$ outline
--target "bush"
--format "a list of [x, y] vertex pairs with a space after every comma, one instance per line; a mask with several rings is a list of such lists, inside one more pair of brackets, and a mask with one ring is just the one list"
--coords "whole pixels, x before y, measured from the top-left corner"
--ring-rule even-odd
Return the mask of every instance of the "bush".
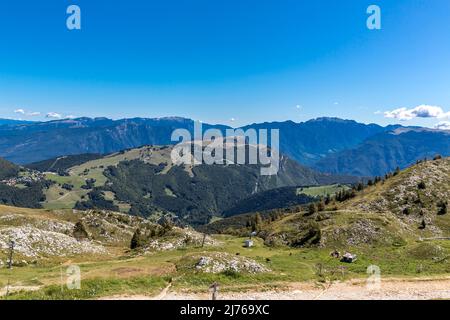
[[162, 226], [164, 234], [165, 233], [171, 231], [173, 228], [174, 224], [171, 218], [167, 216], [165, 216], [160, 219], [159, 224]]
[[75, 225], [73, 230], [73, 234], [74, 238], [78, 240], [78, 241], [86, 239], [89, 239], [89, 236], [84, 225], [81, 221], [78, 221]]
[[289, 241], [291, 246], [294, 247], [307, 247], [319, 244], [321, 239], [322, 234], [321, 231], [319, 224], [315, 222], [310, 222], [306, 227], [305, 225], [305, 230], [303, 230], [297, 234], [293, 236], [293, 238]]
[[145, 242], [143, 235], [141, 234], [141, 230], [138, 228], [137, 228], [133, 235], [133, 236], [130, 243], [130, 249], [135, 249], [144, 246]]
[[418, 184], [418, 188], [422, 190], [426, 189], [426, 185], [424, 181], [422, 181]]
[[316, 211], [316, 205], [314, 203], [310, 203], [312, 204], [309, 204], [308, 209], [308, 215], [312, 215], [312, 214], [316, 213], [317, 209]]
[[322, 201], [320, 201], [317, 206], [318, 211], [324, 211], [325, 209], [325, 203]]
[[222, 272], [222, 273], [224, 276], [232, 278], [239, 278], [240, 276], [239, 272], [236, 271], [230, 268], [227, 269]]
[[420, 224], [419, 229], [423, 230], [424, 229], [426, 228], [426, 223], [424, 219], [423, 219], [421, 223]]
[[96, 186], [95, 185], [96, 179], [92, 178], [88, 179], [86, 179], [86, 184], [80, 187], [87, 190], [92, 189]]
[[99, 189], [93, 189], [92, 191], [88, 193], [89, 200], [85, 201], [79, 201], [76, 203], [74, 208], [78, 210], [101, 209], [113, 211], [119, 211], [119, 206], [115, 205], [113, 201], [105, 199], [103, 194], [101, 190]]
[[67, 190], [70, 191], [72, 190], [74, 186], [70, 184], [66, 183], [65, 182], [62, 186], [62, 188]]
[[436, 214], [440, 215], [444, 215], [447, 214], [447, 202], [446, 202], [443, 201], [438, 204], [438, 213]]

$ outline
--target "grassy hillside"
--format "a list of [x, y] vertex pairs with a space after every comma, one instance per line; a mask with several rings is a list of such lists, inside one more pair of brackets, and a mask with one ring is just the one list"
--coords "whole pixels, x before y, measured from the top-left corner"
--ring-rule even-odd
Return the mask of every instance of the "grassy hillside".
[[[313, 206], [313, 211], [307, 206], [290, 208], [298, 212], [275, 222], [268, 220], [259, 227], [265, 239], [276, 244], [280, 238], [282, 244], [293, 245], [298, 237], [302, 238], [304, 233], [312, 237], [315, 233], [321, 235], [314, 244], [320, 246], [374, 244], [394, 245], [403, 243], [409, 240], [450, 237], [450, 215], [447, 208], [450, 197], [450, 158], [445, 158], [421, 162], [403, 171], [392, 174], [383, 179], [363, 188], [359, 191], [353, 190], [349, 200], [344, 201], [331, 197], [328, 202]], [[240, 230], [248, 219], [248, 214], [210, 223], [208, 228], [212, 230], [218, 230], [215, 225], [220, 225], [223, 230], [228, 230], [228, 225]], [[300, 189], [306, 194], [317, 195], [332, 187], [314, 187], [307, 189]], [[251, 225], [247, 225], [241, 232], [250, 232]], [[311, 243], [300, 241], [302, 245], [311, 245]]]
[[410, 232], [423, 237], [450, 236], [450, 215], [447, 211], [448, 203], [450, 196], [450, 158], [423, 161], [389, 178], [383, 182], [367, 188], [358, 194], [358, 196], [343, 204], [343, 208], [373, 214], [388, 213], [394, 217]]
[[[65, 209], [74, 208], [77, 203], [90, 200], [88, 194], [95, 187], [105, 187], [107, 179], [104, 173], [109, 166], [116, 167], [120, 162], [132, 160], [139, 160], [149, 164], [157, 165], [170, 159], [170, 154], [169, 150], [163, 147], [144, 147], [137, 149], [133, 149], [104, 156], [100, 158], [96, 157], [86, 161], [65, 169], [67, 173], [63, 176], [56, 174], [48, 174], [46, 178], [56, 183], [45, 191], [47, 200], [43, 204], [44, 207], [50, 209]], [[117, 200], [114, 194], [110, 194], [105, 190], [105, 198], [111, 201], [122, 211], [128, 213], [130, 209], [130, 204]], [[92, 181], [92, 185], [87, 183], [88, 180]], [[78, 158], [74, 156], [70, 158], [76, 158], [78, 163]]]
[[[260, 165], [225, 165], [173, 166], [171, 160], [172, 147], [168, 146], [157, 147], [147, 146], [140, 148], [127, 150], [87, 161], [65, 169], [65, 174], [47, 174], [47, 179], [55, 182], [46, 192], [46, 200], [43, 204], [44, 208], [53, 209], [75, 208], [83, 210], [96, 208], [119, 211], [134, 215], [159, 217], [162, 213], [172, 213], [184, 222], [195, 225], [206, 223], [214, 216], [221, 216], [224, 211], [234, 206], [241, 200], [260, 192], [285, 186], [314, 185], [337, 182], [356, 182], [355, 178], [325, 175], [306, 168], [283, 156], [280, 160], [280, 169], [277, 176], [260, 176]], [[69, 163], [79, 162], [75, 156], [53, 161], [53, 168]]]
[[224, 211], [224, 216], [228, 217], [245, 213], [269, 210], [305, 204], [315, 200], [316, 199], [301, 193], [297, 193], [297, 187], [282, 187], [258, 193], [240, 201], [234, 206]]
[[240, 201], [233, 207], [224, 211], [224, 217], [229, 217], [235, 215], [260, 211], [265, 211], [269, 210], [286, 208], [308, 204], [308, 203], [318, 201], [319, 198], [324, 198], [328, 196], [332, 196], [342, 190], [349, 190], [349, 186], [337, 184], [332, 185], [301, 187], [287, 187], [277, 188], [258, 193], [251, 196]]
[[[69, 210], [37, 210], [0, 206], [0, 296], [4, 295], [8, 282], [10, 294], [6, 299], [93, 299], [105, 296], [129, 294], [157, 295], [167, 284], [172, 283], [171, 290], [187, 292], [208, 292], [209, 285], [214, 282], [220, 282], [222, 292], [233, 291], [282, 289], [294, 282], [311, 281], [320, 287], [331, 281], [366, 277], [366, 270], [369, 265], [380, 266], [383, 276], [409, 277], [445, 275], [450, 271], [448, 261], [450, 246], [449, 241], [418, 242], [411, 240], [393, 245], [386, 243], [372, 244], [356, 243], [338, 246], [336, 241], [332, 247], [358, 254], [358, 261], [349, 265], [330, 256], [331, 248], [317, 246], [311, 247], [276, 245], [267, 245], [267, 238], [254, 237], [254, 248], [243, 248], [245, 238], [227, 235], [208, 236], [202, 248], [202, 236], [190, 229], [174, 228], [164, 234], [157, 234], [162, 227], [137, 217], [117, 213], [94, 211], [85, 213]], [[277, 232], [290, 231], [305, 223], [302, 213], [279, 217], [270, 223], [264, 221], [262, 230]], [[71, 264], [81, 268], [81, 290], [69, 290], [66, 286], [66, 270]], [[142, 228], [143, 245], [133, 250], [128, 249], [137, 227]], [[13, 269], [6, 269], [9, 239], [15, 240], [16, 244], [14, 256]], [[78, 240], [73, 236], [76, 222], [82, 222], [88, 235], [86, 239]], [[338, 212], [336, 217], [341, 223], [358, 220], [349, 212]], [[375, 217], [373, 223], [383, 224], [389, 222]], [[361, 219], [368, 218], [362, 214]]]
[[[421, 163], [364, 189], [348, 200], [341, 202], [332, 199], [322, 207], [316, 205], [314, 210], [306, 206], [265, 211], [260, 214], [238, 215], [213, 222], [204, 230], [225, 232], [229, 234], [207, 236], [202, 247], [203, 235], [191, 229], [180, 229], [164, 222], [156, 224], [142, 218], [108, 211], [38, 210], [0, 206], [0, 294], [8, 282], [15, 288], [25, 290], [8, 295], [9, 299], [89, 299], [118, 294], [136, 294], [155, 295], [171, 282], [173, 290], [187, 292], [207, 292], [210, 284], [216, 281], [220, 283], [222, 291], [233, 291], [281, 289], [293, 282], [312, 281], [320, 286], [332, 281], [366, 277], [368, 265], [377, 265], [384, 277], [423, 277], [449, 275], [450, 268], [449, 214], [440, 210], [441, 198], [448, 199], [450, 172], [450, 158]], [[67, 290], [61, 283], [61, 270], [72, 264], [79, 265], [82, 273], [82, 290]], [[354, 263], [345, 263], [329, 255], [334, 250], [356, 254], [358, 258]], [[5, 268], [10, 238], [17, 242], [13, 270]], [[342, 192], [334, 186], [299, 189], [306, 193], [321, 195], [324, 190]], [[253, 248], [244, 248], [243, 243], [252, 231], [256, 232]], [[80, 222], [86, 232], [74, 232]], [[403, 210], [407, 204], [411, 211], [406, 215]], [[421, 224], [421, 218], [426, 221], [425, 228]], [[135, 244], [135, 249], [130, 249], [131, 242]]]
[[72, 155], [59, 157], [45, 160], [25, 165], [28, 169], [37, 170], [43, 172], [63, 172], [72, 167], [79, 165], [88, 161], [94, 160], [103, 157], [99, 154], [81, 154], [79, 155]]

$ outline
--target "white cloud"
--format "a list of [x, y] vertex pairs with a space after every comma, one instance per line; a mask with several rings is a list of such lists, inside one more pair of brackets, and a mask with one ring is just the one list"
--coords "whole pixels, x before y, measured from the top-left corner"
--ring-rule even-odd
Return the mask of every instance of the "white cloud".
[[48, 118], [61, 119], [62, 117], [62, 115], [58, 113], [54, 112], [50, 112], [46, 114], [46, 118]]
[[68, 115], [64, 117], [67, 119], [74, 119], [77, 117], [74, 115]]
[[230, 121], [233, 122], [237, 119], [234, 118], [230, 118]]
[[445, 112], [441, 107], [437, 106], [424, 105], [420, 105], [416, 107], [411, 109], [404, 108], [406, 107], [396, 109], [391, 111], [384, 112], [384, 116], [387, 118], [393, 118], [398, 119], [403, 121], [410, 120], [416, 118], [436, 118], [441, 119], [450, 118], [450, 112]]
[[439, 123], [435, 125], [435, 128], [441, 130], [450, 130], [450, 121], [443, 121], [439, 122]]
[[42, 115], [40, 114], [42, 113], [38, 112], [27, 111], [21, 108], [14, 110], [14, 113], [20, 114], [28, 116], [37, 116]]
[[25, 110], [23, 109], [18, 109], [14, 110], [14, 113], [25, 114]]

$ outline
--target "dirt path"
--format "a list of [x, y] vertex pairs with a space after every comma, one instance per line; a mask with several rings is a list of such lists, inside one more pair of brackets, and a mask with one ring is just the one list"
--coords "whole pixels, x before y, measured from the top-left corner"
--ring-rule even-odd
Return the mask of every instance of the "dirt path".
[[168, 292], [171, 286], [171, 284], [170, 284], [166, 287], [156, 296], [150, 297], [152, 296], [138, 295], [128, 295], [130, 296], [124, 295], [120, 295], [104, 297], [103, 297], [98, 300], [169, 300], [167, 299], [166, 299]]
[[60, 201], [64, 199], [72, 193], [74, 192], [70, 191], [69, 192], [63, 195], [57, 199], [53, 201]]
[[[251, 300], [404, 300], [450, 299], [450, 278], [436, 279], [429, 279], [425, 278], [415, 279], [383, 279], [378, 287], [367, 287], [365, 280], [355, 280], [343, 282], [337, 282], [330, 285], [325, 285], [325, 288], [319, 288], [313, 283], [293, 283], [288, 290], [257, 292], [256, 291], [231, 293], [233, 292], [219, 293], [219, 300], [242, 300], [246, 299]], [[131, 300], [184, 300], [188, 299], [197, 300], [205, 300], [210, 299], [210, 293], [192, 293], [170, 292], [168, 286], [159, 295], [154, 297], [142, 296], [118, 296], [108, 297], [104, 299]]]

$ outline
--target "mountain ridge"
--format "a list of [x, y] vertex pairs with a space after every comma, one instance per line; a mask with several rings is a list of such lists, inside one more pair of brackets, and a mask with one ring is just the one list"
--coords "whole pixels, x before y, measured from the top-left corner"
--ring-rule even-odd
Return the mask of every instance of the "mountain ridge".
[[324, 172], [346, 174], [360, 176], [382, 176], [389, 172], [393, 171], [398, 167], [402, 169], [413, 165], [416, 161], [426, 158], [430, 159], [437, 155], [450, 156], [450, 133], [442, 130], [422, 129], [407, 129], [403, 128], [394, 131], [381, 133], [366, 140], [356, 147], [330, 155], [318, 161], [313, 167]]
[[[445, 131], [418, 127], [405, 127], [398, 125], [381, 126], [376, 124], [366, 124], [344, 119], [329, 117], [323, 117], [297, 123], [292, 121], [256, 123], [238, 128], [244, 131], [250, 129], [278, 129], [280, 133], [280, 151], [299, 163], [323, 172], [367, 176], [383, 175], [397, 167], [404, 168], [425, 156], [429, 157], [435, 154], [450, 156], [449, 146], [450, 140]], [[106, 154], [145, 145], [166, 145], [175, 143], [170, 139], [174, 129], [187, 129], [192, 135], [194, 128], [194, 120], [180, 117], [113, 119], [103, 117], [93, 118], [81, 117], [83, 118], [56, 120], [52, 121], [0, 126], [0, 157], [19, 164], [32, 163], [63, 156], [76, 155], [85, 153]], [[224, 125], [202, 123], [203, 129], [217, 128], [223, 133], [232, 127]], [[430, 144], [426, 153], [419, 146], [428, 140], [436, 142]], [[390, 133], [395, 133], [396, 137], [392, 137]]]
[[[22, 164], [40, 161], [55, 157], [86, 153], [108, 153], [149, 144], [158, 145], [164, 145], [174, 143], [169, 139], [172, 131], [179, 128], [193, 131], [194, 120], [178, 117], [146, 118], [139, 117], [114, 120], [102, 117], [93, 118], [81, 117], [82, 118], [55, 120], [44, 122], [37, 122], [0, 127], [0, 156], [15, 163]], [[344, 120], [336, 118], [318, 118], [320, 119], [297, 123], [292, 121], [278, 122], [268, 122], [240, 127], [245, 130], [251, 128], [257, 129], [262, 128], [266, 129], [275, 128], [280, 129], [281, 135], [281, 151], [303, 164], [310, 165], [312, 160], [320, 156], [314, 154], [327, 152], [331, 149], [338, 150], [354, 146], [368, 136], [383, 129], [379, 126], [374, 124], [364, 125], [352, 120]], [[314, 149], [314, 143], [303, 142], [298, 146], [287, 146], [284, 142], [284, 132], [286, 132], [286, 141], [294, 141], [307, 135], [320, 135], [314, 140], [319, 141], [325, 141], [325, 137], [330, 136], [330, 132], [318, 130], [317, 125], [325, 123], [337, 126], [347, 125], [356, 126], [361, 131], [369, 131], [370, 132], [359, 134], [356, 140], [353, 134], [346, 135], [352, 142], [345, 142], [342, 147], [337, 147], [335, 142], [319, 149]], [[223, 131], [232, 127], [216, 124], [202, 124], [204, 129], [217, 128]], [[88, 144], [86, 140], [95, 140], [97, 144]], [[368, 126], [368, 130], [364, 128]]]

